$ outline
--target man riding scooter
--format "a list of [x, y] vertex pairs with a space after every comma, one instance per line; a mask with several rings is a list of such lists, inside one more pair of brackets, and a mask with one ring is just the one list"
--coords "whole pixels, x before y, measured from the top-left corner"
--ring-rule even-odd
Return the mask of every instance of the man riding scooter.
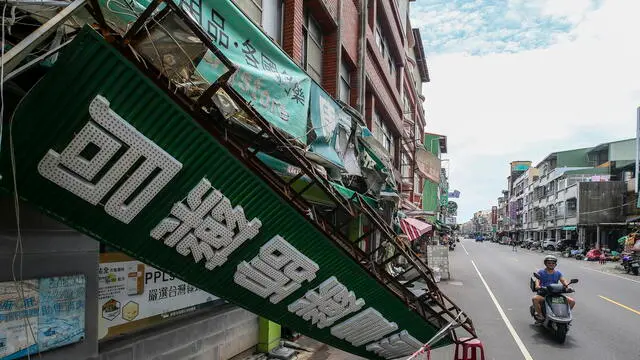
[[[560, 271], [555, 270], [558, 260], [556, 256], [551, 255], [547, 255], [544, 259], [545, 268], [537, 271], [539, 278], [535, 278], [535, 290], [538, 290], [551, 284], [555, 284], [559, 282], [567, 289], [569, 286], [569, 282], [565, 279]], [[542, 314], [542, 306], [545, 300], [543, 296], [537, 294], [533, 296], [532, 300], [535, 311], [536, 322], [540, 322], [544, 321], [544, 317]], [[568, 303], [571, 310], [575, 305], [575, 300], [567, 296]]]

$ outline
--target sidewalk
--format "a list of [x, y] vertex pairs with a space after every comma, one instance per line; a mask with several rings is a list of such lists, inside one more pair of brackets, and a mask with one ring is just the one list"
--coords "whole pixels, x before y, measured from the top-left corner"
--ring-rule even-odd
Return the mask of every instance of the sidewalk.
[[[366, 360], [366, 358], [360, 357], [340, 350], [305, 336], [302, 336], [294, 343], [302, 348], [306, 348], [312, 351], [296, 350], [296, 355], [290, 359], [295, 360]], [[436, 349], [431, 352], [431, 360], [452, 360], [454, 357], [454, 348], [452, 345], [447, 347]], [[247, 353], [240, 354], [231, 360], [281, 360], [266, 354], [262, 354], [251, 351]], [[397, 359], [398, 360], [404, 360], [409, 356]]]
[[[363, 360], [366, 358], [359, 357], [329, 346], [307, 337], [303, 336], [296, 341], [297, 344], [313, 349], [313, 352], [299, 352], [297, 359], [300, 360], [322, 360], [326, 359], [335, 360]], [[448, 347], [436, 349], [431, 352], [431, 360], [452, 360], [454, 356], [453, 357], [454, 346], [448, 346]]]

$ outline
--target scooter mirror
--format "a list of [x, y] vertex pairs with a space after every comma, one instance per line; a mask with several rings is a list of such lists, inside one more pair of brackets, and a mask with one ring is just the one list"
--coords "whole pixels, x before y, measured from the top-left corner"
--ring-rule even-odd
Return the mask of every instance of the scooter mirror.
[[580, 281], [577, 279], [571, 279], [569, 283], [570, 284], [578, 283]]

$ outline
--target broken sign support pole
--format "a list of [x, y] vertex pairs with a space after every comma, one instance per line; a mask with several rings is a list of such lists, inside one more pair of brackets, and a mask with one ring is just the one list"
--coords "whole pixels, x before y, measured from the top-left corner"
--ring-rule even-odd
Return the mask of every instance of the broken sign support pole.
[[53, 17], [30, 34], [14, 47], [5, 53], [1, 60], [5, 75], [9, 73], [17, 67], [21, 62], [25, 58], [37, 47], [50, 36], [49, 35], [65, 22], [67, 18], [80, 8], [85, 6], [87, 0], [75, 0]]

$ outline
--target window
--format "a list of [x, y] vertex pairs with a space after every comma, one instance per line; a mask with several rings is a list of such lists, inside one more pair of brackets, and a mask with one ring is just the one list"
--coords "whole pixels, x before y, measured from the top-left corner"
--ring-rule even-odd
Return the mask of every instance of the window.
[[303, 29], [303, 50], [302, 48], [303, 56], [303, 64], [306, 71], [315, 81], [319, 83], [321, 82], [322, 67], [322, 35], [320, 27], [316, 20], [308, 14], [306, 18], [306, 23]]
[[380, 28], [376, 28], [376, 44], [383, 58], [385, 57], [386, 51], [386, 41], [382, 35]]
[[262, 17], [262, 26], [266, 34], [270, 36], [275, 41], [279, 44], [282, 44], [282, 22], [283, 4], [283, 0], [260, 0], [263, 6]]
[[414, 173], [414, 193], [421, 193], [422, 191], [422, 179], [416, 175]]
[[385, 150], [387, 150], [391, 156], [391, 160], [397, 167], [397, 162], [395, 158], [395, 144], [393, 135], [390, 130], [387, 126], [382, 120], [378, 113], [374, 111], [373, 115], [374, 129], [374, 135], [375, 139], [381, 143]]
[[411, 171], [409, 158], [407, 154], [406, 153], [402, 153], [401, 166], [401, 174], [403, 178], [410, 178], [411, 176]]
[[280, 44], [282, 40], [282, 22], [283, 0], [235, 0], [236, 3], [241, 10], [255, 23], [259, 25], [263, 28], [263, 31], [275, 41]]
[[374, 127], [373, 130], [374, 134], [374, 138], [380, 142], [382, 145], [383, 141], [383, 135], [382, 131], [383, 125], [379, 116], [377, 112], [375, 110], [372, 115], [373, 117], [373, 122], [372, 122]]
[[262, 0], [235, 0], [239, 8], [244, 11], [247, 16], [257, 24], [261, 24], [262, 16]]
[[351, 87], [350, 82], [351, 84], [351, 71], [343, 60], [340, 67], [340, 100], [346, 104], [350, 104]]

